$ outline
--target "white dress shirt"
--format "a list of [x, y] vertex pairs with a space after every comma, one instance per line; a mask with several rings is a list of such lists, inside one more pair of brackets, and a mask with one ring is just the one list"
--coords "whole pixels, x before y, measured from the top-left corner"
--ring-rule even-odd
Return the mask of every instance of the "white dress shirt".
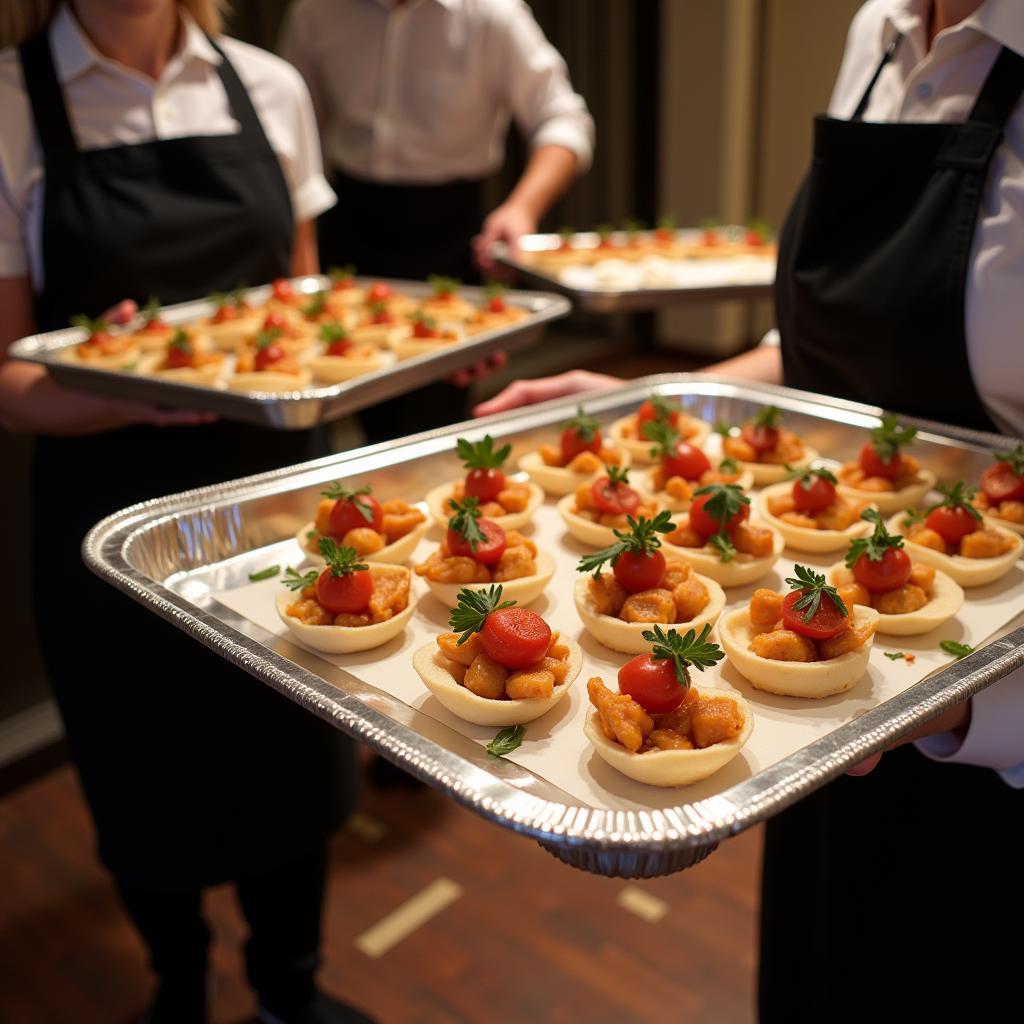
[[[156, 82], [97, 53], [67, 7], [61, 6], [48, 32], [57, 76], [62, 86], [70, 119], [79, 147], [85, 150], [187, 136], [231, 134], [239, 129], [216, 69], [221, 59], [197, 24], [182, 10], [181, 46]], [[296, 222], [312, 219], [334, 204], [336, 198], [323, 175], [314, 113], [301, 76], [281, 58], [236, 40], [222, 37], [218, 41], [249, 93], [271, 147], [280, 160], [290, 194]], [[0, 50], [0, 278], [29, 274], [36, 293], [43, 286], [43, 263], [40, 240], [44, 184], [42, 159], [16, 49]]]
[[288, 12], [280, 50], [307, 80], [321, 129], [326, 164], [356, 176], [383, 183], [430, 184], [487, 177], [503, 164], [505, 138], [512, 117], [531, 148], [555, 143], [575, 153], [579, 172], [590, 166], [594, 126], [583, 99], [572, 90], [564, 61], [546, 39], [523, 0], [312, 0], [298, 0]]
[[[973, 15], [937, 36], [929, 54], [926, 32], [932, 0], [869, 0], [855, 15], [829, 111], [835, 118], [850, 118], [895, 33], [905, 37], [875, 85], [863, 119], [878, 122], [964, 122], [1002, 45], [1024, 55], [1024, 5], [1018, 0], [986, 0]], [[994, 156], [975, 234], [966, 291], [966, 330], [969, 361], [976, 388], [992, 419], [1011, 435], [1024, 436], [1024, 342], [1021, 335], [1024, 319], [1024, 103], [1019, 103], [1007, 126], [1004, 140]], [[998, 770], [1009, 785], [1024, 789], [1024, 671], [1017, 671], [980, 692], [972, 701], [972, 723], [962, 743], [948, 733], [917, 742], [918, 749], [935, 759], [983, 766]]]

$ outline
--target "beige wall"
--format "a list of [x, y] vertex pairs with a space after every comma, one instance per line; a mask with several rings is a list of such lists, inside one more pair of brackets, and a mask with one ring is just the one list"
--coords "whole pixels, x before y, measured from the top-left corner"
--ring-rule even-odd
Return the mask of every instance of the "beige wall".
[[[844, 47], [848, 25], [861, 0], [665, 0], [661, 45], [663, 93], [661, 121], [660, 207], [674, 211], [680, 223], [693, 223], [704, 215], [742, 221], [760, 215], [778, 230], [808, 162], [812, 115], [826, 108]], [[749, 343], [771, 323], [771, 304], [723, 304], [666, 312], [659, 317], [659, 338], [668, 345], [715, 356], [728, 354]]]

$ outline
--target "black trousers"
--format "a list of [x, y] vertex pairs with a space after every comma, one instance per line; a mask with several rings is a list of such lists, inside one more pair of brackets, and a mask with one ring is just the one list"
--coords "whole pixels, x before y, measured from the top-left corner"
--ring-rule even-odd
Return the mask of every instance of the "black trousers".
[[[247, 978], [264, 1006], [277, 1013], [304, 1008], [314, 997], [314, 974], [319, 964], [321, 914], [326, 872], [326, 849], [323, 845], [307, 855], [263, 874], [235, 880], [239, 902], [251, 932], [245, 948]], [[147, 946], [153, 970], [159, 978], [153, 1021], [202, 1022], [205, 1018], [205, 983], [210, 931], [201, 914], [201, 890], [167, 890], [138, 888], [118, 883], [123, 904]]]

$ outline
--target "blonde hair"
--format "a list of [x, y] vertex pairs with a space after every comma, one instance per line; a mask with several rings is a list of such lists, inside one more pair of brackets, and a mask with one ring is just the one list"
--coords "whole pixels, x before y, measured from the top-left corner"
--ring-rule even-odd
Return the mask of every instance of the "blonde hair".
[[[46, 30], [55, 15], [61, 0], [0, 0], [0, 47], [17, 46], [33, 36]], [[223, 30], [223, 19], [228, 7], [228, 0], [179, 0], [180, 5], [185, 8], [203, 31], [209, 35], [217, 35]]]

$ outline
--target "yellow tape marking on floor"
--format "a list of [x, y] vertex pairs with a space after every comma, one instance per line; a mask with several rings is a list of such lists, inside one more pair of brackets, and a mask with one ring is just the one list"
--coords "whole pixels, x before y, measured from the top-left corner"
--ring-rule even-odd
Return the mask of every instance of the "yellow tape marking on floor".
[[369, 958], [378, 958], [461, 897], [463, 893], [462, 887], [448, 878], [439, 878], [397, 908], [355, 939], [355, 946]]
[[618, 895], [616, 901], [621, 908], [634, 914], [649, 923], [657, 923], [668, 913], [668, 905], [662, 900], [634, 885], [628, 885]]

